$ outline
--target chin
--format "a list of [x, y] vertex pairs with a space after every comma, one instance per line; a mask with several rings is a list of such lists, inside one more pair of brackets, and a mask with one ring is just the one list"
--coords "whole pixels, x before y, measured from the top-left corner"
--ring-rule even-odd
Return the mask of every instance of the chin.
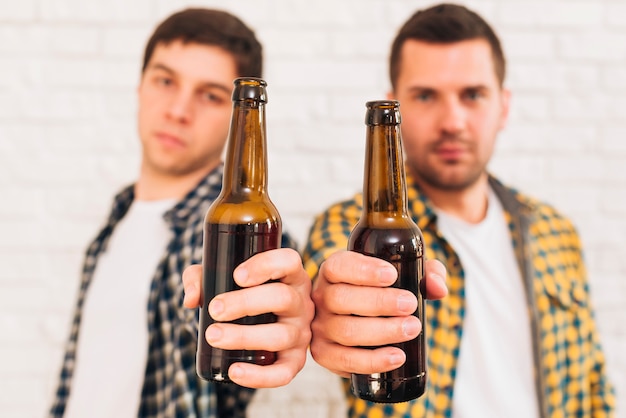
[[441, 190], [450, 191], [463, 191], [473, 186], [483, 178], [484, 173], [474, 174], [461, 173], [441, 174], [435, 173], [431, 175], [420, 176], [424, 179], [424, 181], [433, 187]]

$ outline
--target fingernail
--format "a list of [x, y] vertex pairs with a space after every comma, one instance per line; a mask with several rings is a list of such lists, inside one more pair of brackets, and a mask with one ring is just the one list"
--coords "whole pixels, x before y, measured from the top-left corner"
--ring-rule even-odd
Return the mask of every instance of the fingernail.
[[210, 302], [209, 307], [209, 312], [211, 316], [215, 319], [220, 319], [218, 318], [225, 310], [225, 306], [222, 300], [220, 299], [214, 299]]
[[389, 364], [393, 366], [397, 366], [401, 365], [404, 361], [404, 357], [402, 354], [398, 353], [394, 353], [388, 356], [388, 358]]
[[402, 295], [397, 298], [397, 306], [400, 311], [410, 311], [413, 306], [413, 297], [408, 295]]
[[380, 282], [384, 284], [390, 284], [394, 282], [396, 280], [397, 276], [397, 272], [394, 267], [389, 267], [385, 266], [387, 267], [383, 267], [378, 270], [378, 277]]
[[445, 284], [445, 278], [440, 275], [436, 273], [433, 273], [429, 275], [428, 278], [433, 279], [437, 281], [441, 284]]
[[236, 365], [232, 365], [228, 371], [229, 377], [237, 379], [240, 379], [244, 377], [244, 371], [242, 367]]
[[234, 274], [235, 281], [240, 285], [244, 285], [247, 281], [249, 276], [248, 269], [244, 267], [241, 267], [237, 268]]
[[402, 326], [402, 330], [405, 336], [415, 336], [419, 333], [420, 329], [420, 325], [419, 321], [415, 318], [411, 317], [412, 318], [408, 318], [403, 322]]
[[212, 325], [207, 328], [206, 334], [206, 338], [209, 343], [215, 342], [220, 340], [222, 338], [223, 332], [220, 327]]

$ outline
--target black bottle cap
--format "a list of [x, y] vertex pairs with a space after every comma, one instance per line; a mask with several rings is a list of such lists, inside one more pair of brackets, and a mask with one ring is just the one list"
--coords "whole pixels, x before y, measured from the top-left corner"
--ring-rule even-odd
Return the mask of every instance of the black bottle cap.
[[400, 103], [395, 100], [379, 100], [375, 101], [369, 101], [365, 104], [367, 108], [365, 122], [368, 125], [396, 125], [401, 123], [401, 118], [399, 109]]
[[266, 88], [267, 84], [266, 81], [260, 78], [250, 77], [241, 77], [234, 80], [234, 86], [232, 98], [232, 101], [254, 100], [260, 103], [267, 103], [267, 97]]

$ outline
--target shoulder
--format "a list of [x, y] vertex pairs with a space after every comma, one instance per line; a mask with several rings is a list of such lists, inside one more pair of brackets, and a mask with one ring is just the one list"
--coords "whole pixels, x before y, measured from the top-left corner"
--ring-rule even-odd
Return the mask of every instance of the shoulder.
[[344, 217], [354, 217], [358, 218], [361, 214], [363, 205], [363, 197], [360, 192], [349, 199], [337, 202], [328, 207], [324, 213], [333, 214], [340, 214]]
[[352, 198], [334, 203], [316, 217], [310, 229], [306, 245], [303, 252], [303, 257], [304, 265], [311, 278], [315, 277], [319, 267], [326, 258], [336, 251], [346, 249], [350, 233], [361, 216], [362, 206], [362, 194], [357, 194]]
[[333, 203], [322, 212], [315, 217], [316, 223], [324, 220], [329, 221], [340, 221], [340, 222], [353, 219], [358, 219], [361, 215], [363, 204], [363, 198], [362, 193], [358, 193], [351, 198]]
[[536, 222], [542, 222], [551, 225], [552, 228], [564, 229], [574, 231], [575, 227], [571, 219], [561, 212], [561, 211], [551, 204], [531, 196], [517, 192], [517, 199], [528, 208], [533, 220]]
[[570, 241], [575, 246], [579, 245], [579, 239], [577, 230], [570, 218], [565, 215], [561, 211], [551, 204], [528, 194], [521, 192], [514, 188], [497, 183], [492, 182], [492, 186], [499, 189], [497, 193], [502, 201], [506, 211], [515, 215], [518, 212], [529, 220], [529, 226], [533, 235], [537, 237], [550, 236], [564, 238]]

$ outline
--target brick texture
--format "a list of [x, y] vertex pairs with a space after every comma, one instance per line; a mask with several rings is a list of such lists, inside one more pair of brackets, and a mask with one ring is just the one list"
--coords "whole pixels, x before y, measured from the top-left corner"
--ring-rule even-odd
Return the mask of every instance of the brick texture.
[[[253, 26], [264, 43], [269, 94], [268, 119], [271, 194], [288, 228], [302, 244], [314, 215], [329, 204], [362, 188], [364, 102], [386, 97], [388, 46], [398, 26], [415, 10], [433, 2], [416, 0], [243, 0], [235, 2], [216, 0], [89, 0], [21, 1], [0, 0], [0, 281], [0, 417], [42, 417], [49, 403], [69, 325], [83, 249], [103, 220], [113, 193], [136, 176], [139, 150], [135, 124], [135, 90], [139, 76], [143, 45], [156, 22], [174, 10], [194, 4], [231, 10]], [[512, 113], [507, 129], [502, 133], [490, 169], [507, 182], [553, 204], [574, 220], [583, 238], [598, 321], [613, 380], [617, 384], [621, 417], [626, 417], [626, 334], [623, 329], [626, 307], [626, 161], [626, 7], [620, 0], [471, 0], [466, 3], [483, 14], [500, 33], [509, 64], [507, 85], [513, 90]], [[304, 371], [286, 388], [259, 391], [249, 412], [250, 417], [340, 418], [345, 415], [339, 380], [310, 360]]]

